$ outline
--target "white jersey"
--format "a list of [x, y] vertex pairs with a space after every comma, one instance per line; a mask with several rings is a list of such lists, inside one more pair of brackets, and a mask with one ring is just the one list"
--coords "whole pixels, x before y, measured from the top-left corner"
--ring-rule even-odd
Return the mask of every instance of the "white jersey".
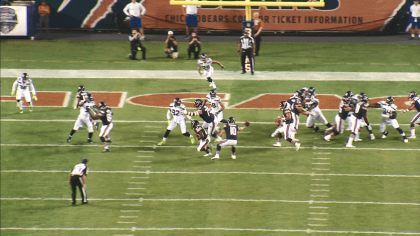
[[319, 101], [316, 97], [316, 95], [311, 95], [310, 97], [306, 97], [310, 99], [308, 102], [305, 102], [305, 108], [309, 111], [310, 111], [315, 108], [318, 107], [319, 103]]
[[383, 110], [382, 116], [386, 118], [388, 118], [393, 115], [391, 114], [394, 112], [396, 112], [397, 108], [398, 107], [394, 104], [389, 105], [389, 104], [384, 101], [381, 101], [377, 103], [381, 106], [381, 107]]
[[12, 90], [14, 91], [18, 90], [19, 91], [31, 91], [33, 95], [36, 95], [36, 89], [34, 85], [32, 80], [31, 79], [27, 79], [25, 80], [21, 77], [20, 77], [14, 82]]
[[[198, 9], [199, 5], [184, 5], [182, 6], [186, 8], [186, 14], [190, 15], [194, 15], [198, 13]], [[189, 1], [199, 1], [197, 0], [186, 0]]]
[[212, 68], [212, 62], [213, 62], [211, 58], [206, 58], [206, 60], [204, 61], [201, 59], [198, 60], [198, 65], [202, 67], [205, 71], [210, 71]]
[[169, 106], [170, 113], [172, 114], [174, 120], [180, 120], [185, 119], [184, 111], [186, 111], [186, 108], [184, 104], [180, 104], [180, 106], [175, 106], [174, 102], [173, 104], [172, 102]]
[[410, 10], [412, 18], [413, 17], [420, 17], [420, 4], [416, 6], [417, 5], [414, 5], [410, 6]]
[[221, 104], [221, 98], [219, 96], [215, 96], [214, 98], [210, 96], [210, 95], [209, 93], [206, 97], [207, 101], [210, 103], [212, 111], [212, 113], [215, 113], [220, 111], [221, 107], [220, 102]]
[[146, 11], [146, 9], [141, 3], [137, 3], [131, 3], [127, 4], [123, 10], [124, 13], [128, 16], [128, 15], [132, 15], [136, 17], [140, 17], [141, 15], [145, 15]]
[[71, 175], [78, 175], [80, 176], [89, 174], [88, 173], [88, 168], [85, 163], [80, 163], [76, 165], [73, 169], [71, 173]]

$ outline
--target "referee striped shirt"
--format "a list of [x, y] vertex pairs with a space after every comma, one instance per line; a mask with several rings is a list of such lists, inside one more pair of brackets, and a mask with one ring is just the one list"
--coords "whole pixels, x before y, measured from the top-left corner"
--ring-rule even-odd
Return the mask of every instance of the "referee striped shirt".
[[254, 39], [251, 37], [249, 37], [241, 36], [240, 41], [242, 50], [243, 49], [248, 49], [252, 48], [254, 43]]

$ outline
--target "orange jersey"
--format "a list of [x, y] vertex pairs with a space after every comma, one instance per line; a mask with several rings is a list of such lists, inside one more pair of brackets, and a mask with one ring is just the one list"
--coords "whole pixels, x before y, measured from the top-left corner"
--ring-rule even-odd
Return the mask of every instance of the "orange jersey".
[[38, 9], [39, 16], [43, 17], [44, 16], [49, 16], [50, 14], [50, 7], [47, 5], [40, 5], [39, 4]]
[[263, 21], [259, 18], [254, 19], [256, 18], [252, 19], [254, 20], [254, 29], [256, 33], [260, 28], [263, 28]]

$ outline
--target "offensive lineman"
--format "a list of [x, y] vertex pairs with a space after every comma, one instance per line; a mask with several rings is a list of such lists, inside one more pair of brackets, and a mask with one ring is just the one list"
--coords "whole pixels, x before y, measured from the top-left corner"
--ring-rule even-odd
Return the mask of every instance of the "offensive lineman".
[[[348, 92], [343, 97], [341, 102], [340, 103], [339, 108], [339, 112], [335, 117], [335, 125], [325, 131], [326, 136], [323, 138], [327, 141], [330, 141], [332, 136], [333, 137], [342, 134], [344, 130], [344, 123], [348, 117], [349, 113], [350, 112], [355, 110], [350, 106], [351, 100], [351, 96]], [[328, 134], [329, 131], [333, 131], [332, 132]]]
[[201, 59], [198, 60], [198, 72], [201, 76], [201, 68], [205, 69], [204, 70], [204, 75], [205, 77], [210, 83], [209, 87], [213, 87], [213, 89], [216, 89], [216, 86], [212, 78], [211, 77], [214, 72], [214, 67], [213, 69], [212, 64], [217, 64], [220, 66], [223, 71], [224, 67], [221, 63], [217, 61], [214, 61], [210, 58], [206, 56], [208, 55], [204, 53], [202, 54], [201, 55]]
[[184, 113], [190, 117], [195, 116], [200, 116], [204, 121], [203, 128], [207, 128], [208, 129], [207, 133], [212, 136], [218, 139], [215, 140], [218, 141], [222, 139], [218, 136], [216, 129], [218, 122], [213, 113], [211, 113], [209, 108], [205, 105], [201, 99], [196, 99], [195, 102], [195, 106], [198, 110], [194, 112], [187, 112], [185, 109]]
[[197, 151], [204, 151], [206, 154], [203, 156], [211, 156], [211, 151], [212, 147], [210, 145], [209, 147], [210, 140], [210, 136], [208, 135], [203, 127], [199, 125], [199, 121], [195, 120], [191, 120], [191, 125], [196, 134], [196, 140], [200, 142], [199, 146], [197, 147]]
[[420, 125], [420, 98], [418, 97], [416, 92], [413, 91], [409, 93], [408, 99], [412, 101], [412, 103], [408, 109], [404, 110], [403, 111], [403, 112], [407, 112], [415, 108], [417, 111], [417, 112], [413, 117], [410, 123], [410, 132], [411, 136], [407, 138], [416, 138], [415, 131], [415, 124]]
[[[191, 138], [191, 143], [194, 144], [195, 142], [194, 138], [188, 131], [187, 133], [186, 122], [185, 117], [186, 109], [185, 105], [180, 102], [182, 101], [178, 98], [175, 98], [173, 103], [170, 104], [167, 113], [168, 126], [163, 138], [162, 141], [157, 144], [159, 146], [165, 144], [166, 140], [169, 135], [171, 131], [179, 125], [180, 125], [182, 134], [187, 137]], [[173, 117], [172, 121], [171, 119], [171, 113]]]
[[206, 105], [207, 101], [211, 106], [211, 113], [213, 113], [218, 122], [227, 123], [229, 123], [223, 117], [223, 112], [225, 108], [225, 107], [219, 96], [217, 96], [216, 92], [214, 89], [210, 91], [210, 93], [206, 96], [206, 100], [204, 101], [204, 105]]
[[91, 98], [90, 100], [91, 95], [83, 90], [86, 89], [82, 86], [78, 86], [78, 93], [76, 96], [77, 100], [77, 104], [75, 108], [75, 109], [80, 108], [80, 113], [76, 121], [72, 130], [71, 131], [67, 140], [68, 144], [70, 142], [75, 132], [85, 125], [86, 126], [89, 133], [88, 136], [88, 140], [87, 138], [88, 143], [93, 143], [92, 138], [92, 137], [94, 130], [93, 125], [90, 119], [89, 112], [89, 110], [95, 105], [90, 102]]
[[360, 97], [360, 101], [356, 103], [354, 112], [351, 117], [351, 124], [352, 126], [351, 133], [346, 144], [346, 147], [350, 148], [354, 148], [355, 146], [351, 145], [353, 144], [351, 143], [357, 139], [357, 134], [359, 133], [359, 129], [363, 120], [366, 115], [368, 107], [368, 99], [366, 95]]
[[29, 109], [31, 113], [33, 110], [33, 105], [32, 101], [31, 96], [30, 96], [32, 92], [32, 98], [37, 102], [36, 89], [31, 78], [30, 80], [29, 77], [27, 73], [23, 73], [21, 77], [17, 78], [12, 87], [11, 95], [13, 96], [16, 91], [16, 97], [17, 105], [20, 109], [20, 114], [22, 114], [24, 109], [23, 104], [22, 97], [24, 97], [26, 101], [27, 102], [31, 105]]
[[216, 154], [215, 156], [211, 158], [211, 160], [220, 159], [219, 155], [221, 150], [221, 147], [230, 146], [231, 146], [232, 152], [231, 158], [236, 160], [236, 149], [235, 145], [237, 144], [237, 135], [238, 131], [240, 131], [246, 128], [247, 127], [238, 127], [238, 126], [235, 122], [235, 118], [233, 117], [229, 117], [228, 122], [228, 123], [224, 125], [224, 129], [219, 136], [223, 136], [226, 132], [226, 139], [225, 139], [221, 141], [217, 144], [217, 149]]
[[382, 138], [386, 138], [388, 134], [388, 131], [386, 131], [386, 126], [387, 124], [391, 124], [393, 128], [395, 128], [400, 134], [403, 138], [403, 142], [408, 142], [404, 132], [403, 131], [399, 126], [398, 122], [396, 119], [397, 115], [396, 111], [397, 107], [394, 103], [393, 105], [394, 99], [391, 95], [385, 101], [381, 101], [373, 105], [373, 107], [377, 108], [381, 108], [383, 109], [383, 113], [381, 114], [383, 118], [380, 124], [380, 131], [382, 134]]
[[111, 139], [109, 135], [110, 132], [113, 128], [113, 113], [111, 109], [107, 106], [105, 102], [100, 102], [99, 107], [100, 111], [98, 115], [93, 115], [89, 113], [92, 119], [99, 119], [102, 121], [102, 125], [101, 130], [99, 136], [103, 144], [104, 148], [104, 152], [109, 152], [108, 142], [109, 143], [111, 143]]

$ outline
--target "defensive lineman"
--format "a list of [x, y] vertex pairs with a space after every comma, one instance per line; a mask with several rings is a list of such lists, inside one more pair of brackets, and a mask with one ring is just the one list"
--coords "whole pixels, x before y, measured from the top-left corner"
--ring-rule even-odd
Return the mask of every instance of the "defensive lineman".
[[273, 132], [271, 136], [275, 137], [276, 134], [280, 135], [278, 137], [278, 142], [272, 145], [276, 147], [281, 147], [281, 142], [282, 134], [283, 132], [285, 139], [296, 147], [296, 151], [298, 151], [301, 145], [301, 144], [294, 139], [294, 138], [296, 131], [295, 127], [294, 122], [296, 122], [292, 114], [291, 108], [288, 103], [288, 102], [284, 101], [281, 101], [279, 105], [281, 111], [282, 109], [283, 111], [283, 115], [280, 122], [282, 122], [285, 124], [279, 124], [280, 127]]
[[101, 141], [102, 141], [104, 148], [104, 152], [109, 152], [108, 142], [109, 143], [111, 143], [111, 139], [109, 135], [110, 132], [113, 128], [113, 113], [111, 109], [107, 106], [105, 102], [100, 102], [99, 106], [100, 112], [100, 113], [96, 115], [91, 115], [93, 114], [89, 113], [93, 120], [94, 119], [101, 119], [102, 123], [101, 131], [100, 132], [99, 136]]
[[71, 185], [72, 193], [72, 205], [76, 205], [76, 187], [78, 187], [80, 191], [82, 200], [82, 204], [87, 204], [88, 202], [87, 198], [86, 183], [86, 178], [88, 173], [88, 169], [87, 165], [88, 159], [84, 158], [81, 163], [80, 163], [75, 166], [74, 167], [69, 176], [69, 184]]
[[210, 159], [213, 159], [211, 160], [220, 159], [219, 155], [221, 150], [221, 147], [230, 146], [231, 146], [232, 152], [231, 158], [236, 160], [236, 149], [235, 145], [237, 145], [237, 135], [238, 131], [240, 131], [246, 128], [247, 127], [238, 127], [238, 126], [235, 122], [235, 118], [233, 117], [229, 117], [228, 122], [228, 123], [224, 125], [224, 129], [219, 136], [223, 136], [226, 132], [226, 139], [224, 139], [217, 144], [217, 148], [216, 155]]
[[318, 120], [320, 121], [329, 128], [333, 126], [326, 120], [326, 119], [319, 107], [319, 101], [316, 97], [315, 92], [315, 88], [311, 86], [308, 90], [308, 92], [304, 101], [306, 110], [310, 112], [309, 116], [307, 117], [306, 126], [309, 128], [313, 128], [316, 133], [319, 129], [319, 127], [315, 125], [315, 121]]
[[86, 89], [82, 86], [78, 86], [78, 93], [76, 96], [77, 100], [77, 104], [75, 108], [80, 108], [80, 113], [76, 121], [72, 130], [71, 131], [67, 140], [68, 144], [70, 142], [75, 132], [85, 125], [87, 128], [88, 132], [89, 132], [87, 141], [93, 144], [92, 137], [94, 130], [93, 125], [90, 119], [89, 112], [90, 109], [95, 105], [91, 103], [90, 95], [91, 97], [91, 95], [83, 91]]
[[393, 105], [394, 99], [391, 95], [385, 101], [381, 101], [373, 105], [373, 107], [378, 108], [380, 108], [379, 107], [383, 109], [383, 113], [381, 114], [383, 118], [380, 124], [380, 131], [382, 134], [382, 138], [386, 138], [388, 134], [388, 131], [386, 131], [386, 126], [387, 124], [391, 124], [393, 128], [395, 128], [400, 134], [403, 138], [403, 142], [408, 142], [404, 132], [403, 131], [399, 126], [398, 122], [396, 119], [397, 115], [396, 111], [397, 107], [394, 103]]
[[214, 67], [213, 69], [212, 64], [217, 64], [222, 67], [220, 68], [223, 69], [224, 69], [224, 67], [221, 63], [217, 61], [214, 61], [210, 58], [206, 56], [208, 55], [204, 53], [202, 54], [201, 55], [201, 59], [198, 60], [198, 72], [201, 76], [201, 68], [203, 68], [205, 77], [210, 83], [209, 87], [213, 87], [213, 89], [216, 89], [216, 86], [212, 78], [211, 77], [214, 72]]
[[[174, 102], [170, 104], [167, 113], [168, 126], [163, 138], [162, 141], [157, 144], [159, 146], [164, 145], [171, 131], [179, 125], [181, 127], [181, 131], [183, 135], [190, 138], [193, 145], [195, 141], [193, 136], [188, 132], [187, 132], [185, 115], [186, 111], [187, 111], [185, 106], [181, 101], [179, 98], [175, 98]], [[173, 118], [171, 121], [171, 113]]]
[[410, 132], [411, 136], [408, 138], [416, 138], [415, 131], [415, 124], [420, 125], [420, 98], [418, 97], [416, 92], [413, 91], [409, 93], [408, 99], [412, 101], [412, 103], [409, 108], [403, 111], [403, 112], [407, 112], [415, 108], [417, 111], [417, 112], [413, 117], [410, 123]]
[[204, 151], [206, 154], [203, 156], [211, 156], [211, 146], [209, 146], [210, 140], [210, 136], [208, 135], [203, 127], [199, 125], [199, 121], [195, 120], [191, 120], [191, 125], [196, 134], [196, 141], [197, 139], [200, 143], [198, 147], [197, 146], [197, 151]]
[[214, 89], [210, 91], [210, 93], [206, 96], [206, 100], [204, 101], [204, 105], [206, 105], [208, 101], [211, 107], [211, 113], [213, 113], [218, 122], [227, 123], [229, 123], [223, 117], [225, 106], [221, 100], [222, 99], [218, 96], [217, 95], [216, 91]]
[[[28, 102], [30, 106], [29, 110], [32, 112], [33, 110], [33, 106], [32, 99], [33, 98], [37, 102], [36, 89], [31, 78], [30, 80], [29, 77], [27, 73], [23, 73], [21, 77], [17, 78], [13, 85], [11, 95], [13, 96], [16, 92], [16, 97], [17, 105], [20, 109], [20, 114], [22, 114], [24, 109], [23, 104], [22, 97], [24, 97], [27, 103]], [[32, 98], [31, 98], [31, 94], [32, 92]]]

